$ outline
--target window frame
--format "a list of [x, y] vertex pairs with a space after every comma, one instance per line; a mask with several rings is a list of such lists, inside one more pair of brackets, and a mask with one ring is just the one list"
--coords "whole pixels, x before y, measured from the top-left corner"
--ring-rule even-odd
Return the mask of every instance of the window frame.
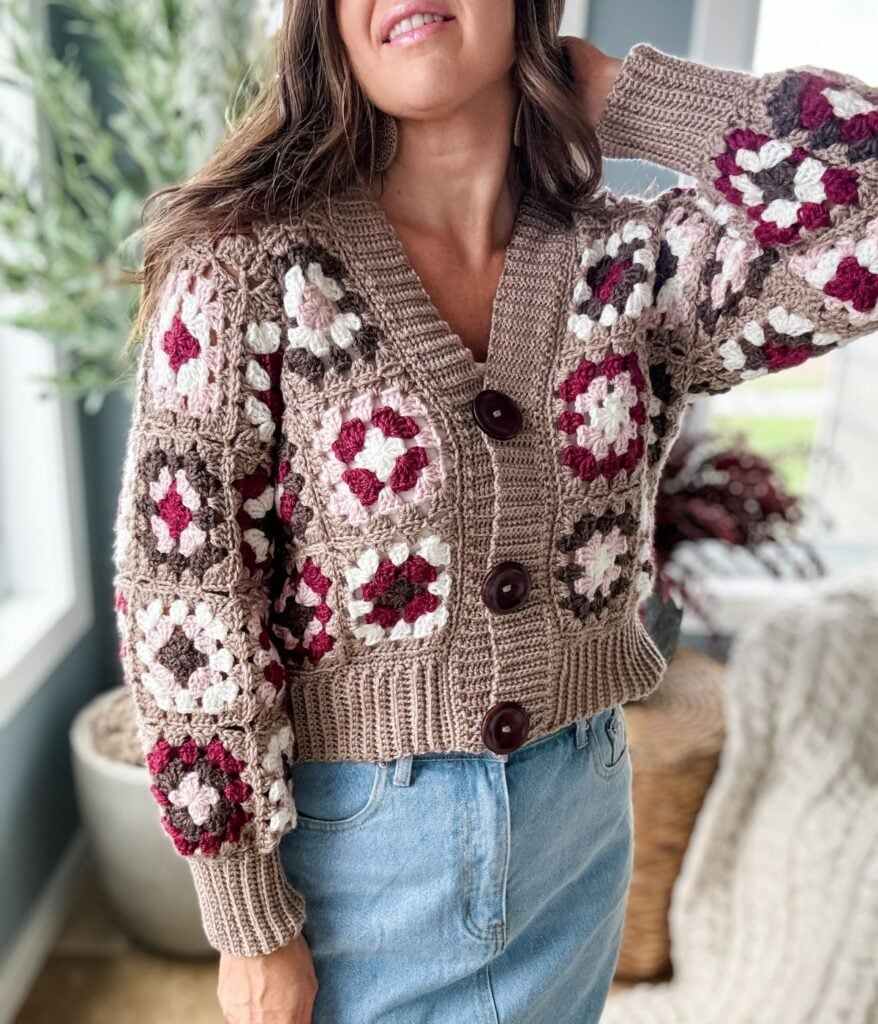
[[[4, 484], [0, 491], [0, 542], [3, 546], [4, 587], [0, 597], [0, 728], [8, 724], [94, 623], [94, 598], [90, 567], [80, 434], [76, 403], [35, 378], [60, 372], [60, 355], [52, 344], [35, 333], [19, 330], [0, 323], [0, 439], [0, 470]], [[0, 146], [12, 151], [18, 166], [36, 168], [48, 153], [33, 100], [11, 86], [0, 84], [0, 99], [17, 129], [0, 138]], [[44, 31], [42, 3], [31, 6], [35, 32]], [[0, 32], [0, 54], [6, 57], [7, 38]]]

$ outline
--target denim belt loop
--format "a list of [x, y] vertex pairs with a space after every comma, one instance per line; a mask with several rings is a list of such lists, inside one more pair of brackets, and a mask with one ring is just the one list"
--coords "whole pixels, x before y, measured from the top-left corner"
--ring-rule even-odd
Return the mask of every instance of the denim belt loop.
[[393, 784], [397, 786], [409, 786], [411, 778], [412, 755], [408, 754], [400, 757], [396, 760], [393, 779]]
[[576, 721], [575, 743], [576, 747], [581, 749], [587, 745], [588, 741], [588, 731], [590, 727], [590, 723], [589, 716], [583, 716]]

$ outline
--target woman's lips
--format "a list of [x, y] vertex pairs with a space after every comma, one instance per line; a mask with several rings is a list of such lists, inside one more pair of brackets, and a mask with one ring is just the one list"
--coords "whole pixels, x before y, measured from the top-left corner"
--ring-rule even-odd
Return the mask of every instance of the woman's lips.
[[413, 45], [434, 34], [439, 31], [447, 28], [455, 22], [454, 17], [447, 20], [430, 22], [418, 27], [414, 27], [393, 37], [383, 45], [387, 46], [406, 46]]

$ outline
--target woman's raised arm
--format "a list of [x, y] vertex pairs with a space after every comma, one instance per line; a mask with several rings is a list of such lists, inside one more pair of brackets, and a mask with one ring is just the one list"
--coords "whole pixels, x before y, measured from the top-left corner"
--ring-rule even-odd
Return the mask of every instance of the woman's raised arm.
[[[627, 221], [621, 228], [623, 242], [643, 246], [651, 289], [642, 298], [652, 319], [653, 343], [663, 350], [674, 387], [685, 396], [726, 391], [744, 380], [791, 367], [873, 331], [878, 325], [878, 90], [843, 72], [804, 66], [758, 75], [710, 66], [669, 55], [640, 42], [621, 61], [595, 60], [593, 48], [581, 66], [598, 68], [586, 109], [599, 110], [596, 128], [605, 156], [640, 158], [678, 170], [694, 179], [694, 187], [667, 189], [652, 200], [632, 201]], [[602, 87], [606, 97], [601, 107], [594, 94]]]

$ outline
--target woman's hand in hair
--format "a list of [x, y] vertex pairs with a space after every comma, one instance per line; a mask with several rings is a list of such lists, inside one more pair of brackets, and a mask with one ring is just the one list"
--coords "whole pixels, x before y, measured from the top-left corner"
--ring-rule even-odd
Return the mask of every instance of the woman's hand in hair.
[[263, 956], [246, 957], [221, 954], [217, 993], [220, 1006], [228, 1024], [311, 1024], [313, 1006], [318, 986], [310, 950], [304, 937], [300, 934], [287, 945]]
[[589, 124], [594, 128], [603, 112], [610, 89], [615, 81], [622, 63], [622, 59], [608, 56], [588, 41], [574, 36], [561, 36], [560, 40], [569, 55], [574, 74], [576, 91], [580, 98], [583, 111]]

